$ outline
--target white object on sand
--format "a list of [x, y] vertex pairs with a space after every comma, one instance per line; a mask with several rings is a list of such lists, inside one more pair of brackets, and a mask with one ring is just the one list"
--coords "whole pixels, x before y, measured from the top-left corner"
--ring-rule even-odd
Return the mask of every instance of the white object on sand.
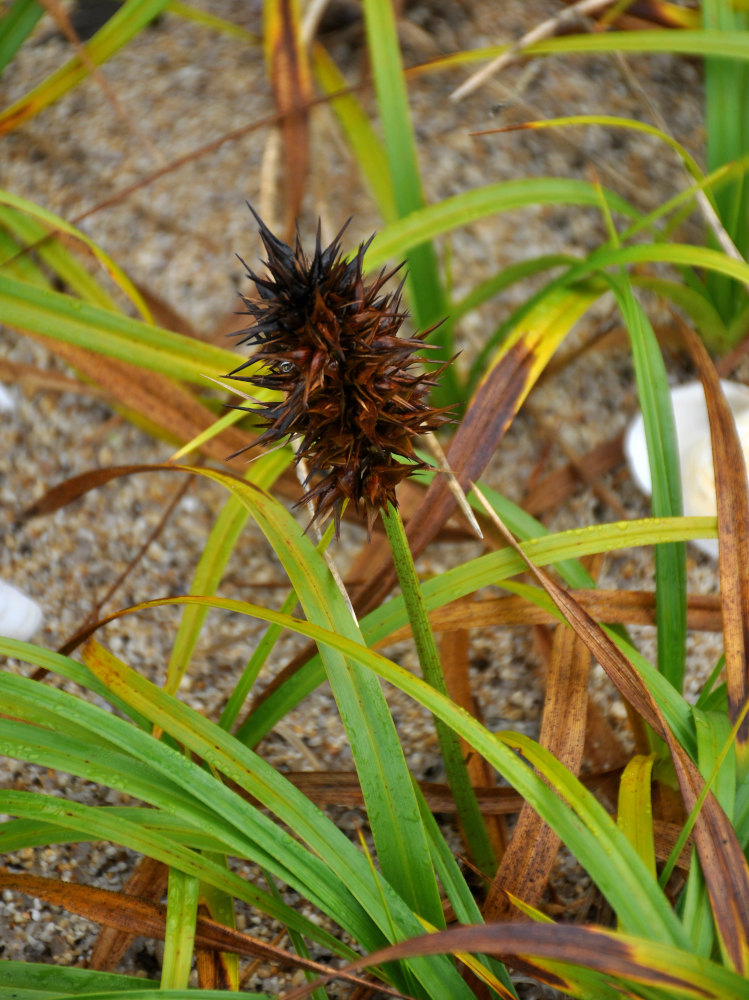
[[16, 403], [12, 396], [4, 386], [0, 383], [0, 413], [9, 413], [15, 411]]
[[33, 636], [42, 624], [43, 615], [41, 607], [33, 600], [14, 587], [0, 579], [0, 635], [9, 638], [27, 641]]
[[[684, 513], [689, 516], [715, 516], [717, 509], [709, 426], [703, 388], [700, 382], [691, 382], [671, 390], [671, 398], [674, 414], [681, 472]], [[638, 413], [625, 434], [624, 451], [632, 475], [639, 488], [650, 495], [652, 488], [642, 414]], [[749, 466], [749, 387], [735, 382], [721, 381], [722, 388], [734, 417], [746, 460]], [[717, 539], [699, 539], [693, 544], [715, 559], [719, 556]]]

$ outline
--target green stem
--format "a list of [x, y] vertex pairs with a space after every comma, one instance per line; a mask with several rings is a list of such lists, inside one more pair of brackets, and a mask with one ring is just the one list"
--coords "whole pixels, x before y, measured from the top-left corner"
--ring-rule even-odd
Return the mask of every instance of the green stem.
[[[396, 509], [390, 505], [381, 513], [413, 634], [416, 648], [424, 678], [434, 689], [447, 696], [447, 689], [435, 640], [430, 626], [420, 585], [402, 521]], [[442, 721], [435, 717], [434, 721], [447, 774], [447, 778], [456, 806], [457, 814], [474, 861], [481, 871], [491, 877], [496, 867], [496, 860], [470, 779], [458, 735]]]
[[172, 867], [169, 872], [164, 955], [160, 988], [164, 990], [171, 989], [185, 989], [188, 985], [193, 955], [200, 880], [196, 876], [190, 875]]

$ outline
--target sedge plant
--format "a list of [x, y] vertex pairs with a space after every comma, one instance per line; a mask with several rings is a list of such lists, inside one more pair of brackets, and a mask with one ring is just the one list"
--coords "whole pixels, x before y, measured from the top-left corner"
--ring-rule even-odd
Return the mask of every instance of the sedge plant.
[[[1, 673], [0, 748], [8, 756], [76, 775], [131, 796], [136, 805], [95, 807], [33, 791], [0, 789], [2, 851], [102, 839], [124, 845], [170, 875], [164, 903], [2, 871], [2, 889], [51, 900], [126, 933], [137, 926], [166, 941], [160, 982], [106, 972], [0, 961], [0, 996], [187, 996], [193, 950], [214, 956], [200, 965], [200, 998], [245, 988], [239, 960], [253, 955], [297, 964], [319, 997], [339, 970], [308, 955], [330, 955], [349, 963], [342, 988], [358, 989], [369, 961], [379, 988], [419, 997], [514, 996], [514, 986], [496, 955], [576, 997], [744, 997], [749, 919], [746, 653], [742, 628], [748, 602], [746, 476], [710, 361], [692, 340], [690, 350], [705, 383], [717, 455], [718, 519], [682, 518], [666, 367], [638, 290], [643, 287], [677, 305], [711, 348], [728, 349], [746, 334], [746, 123], [724, 117], [743, 114], [749, 44], [742, 10], [712, 2], [679, 29], [549, 37], [522, 47], [525, 55], [665, 51], [706, 57], [709, 144], [706, 171], [659, 126], [648, 130], [686, 166], [685, 188], [649, 214], [592, 180], [531, 177], [474, 188], [430, 204], [424, 192], [409, 104], [409, 79], [506, 54], [507, 47], [459, 52], [404, 73], [393, 4], [364, 0], [363, 11], [382, 139], [326, 49], [304, 46], [300, 9], [267, 0], [265, 52], [278, 97], [280, 71], [304, 94], [312, 74], [331, 105], [385, 223], [371, 245], [341, 256], [342, 239], [308, 258], [262, 229], [271, 273], [252, 275], [262, 298], [247, 301], [257, 355], [238, 371], [236, 353], [159, 327], [128, 274], [69, 221], [9, 191], [0, 194], [0, 313], [5, 323], [42, 339], [89, 379], [105, 381], [119, 408], [218, 463], [259, 443], [289, 443], [247, 467], [163, 466], [156, 474], [204, 477], [228, 492], [186, 596], [147, 600], [86, 628], [63, 652], [2, 638], [2, 653], [78, 687], [76, 695], [18, 667]], [[480, 480], [485, 466], [554, 353], [578, 320], [609, 293], [628, 330], [654, 479], [653, 519], [604, 524], [554, 535]], [[549, 680], [566, 676], [587, 649], [602, 665], [643, 727], [643, 743], [621, 773], [616, 820], [577, 775], [558, 738], [568, 719], [561, 710], [538, 742], [513, 732], [493, 733], [449, 696], [435, 631], [510, 618], [520, 605], [525, 620], [574, 631], [575, 643], [555, 642]], [[262, 737], [324, 679], [330, 683], [352, 753], [374, 847], [361, 851], [314, 802], [257, 752]], [[586, 255], [549, 254], [506, 267], [452, 303], [434, 242], [449, 231], [506, 211], [541, 205], [588, 207], [604, 219], [608, 239]], [[468, 853], [496, 894], [521, 886], [513, 905], [529, 922], [493, 921], [481, 894], [475, 895], [412, 775], [380, 682], [395, 686], [432, 714]], [[390, 550], [355, 600], [356, 618], [321, 553], [331, 534], [316, 545], [279, 497], [300, 492], [285, 470], [298, 457], [308, 464], [307, 491], [337, 528], [345, 506], [362, 511], [371, 532], [381, 514]], [[268, 627], [216, 722], [190, 709], [177, 695], [210, 607], [266, 622]], [[694, 706], [683, 695], [685, 633], [696, 612], [685, 574], [685, 541], [720, 534], [725, 682], [719, 665]], [[447, 462], [499, 546], [422, 581], [413, 562], [443, 530], [456, 505], [448, 484], [415, 450], [415, 435], [447, 423], [455, 421]], [[91, 73], [168, 6], [176, 16], [196, 16], [184, 4], [128, 0], [77, 57], [0, 114], [0, 130], [21, 126]], [[655, 544], [656, 663], [643, 658], [622, 628], [630, 620], [623, 595], [596, 596], [583, 556]], [[504, 870], [468, 765], [478, 755], [523, 797], [546, 851], [524, 881]], [[182, 609], [162, 690], [105, 646], [105, 622], [163, 604]], [[280, 611], [218, 595], [224, 569], [248, 519], [256, 522], [288, 576], [289, 594]], [[538, 903], [560, 840], [574, 854], [616, 917], [609, 927], [550, 924]], [[454, 354], [455, 321], [516, 282], [548, 272], [553, 276], [487, 336], [465, 375], [441, 365]], [[442, 349], [437, 366], [418, 366], [425, 340], [396, 336], [403, 316], [399, 293], [384, 291], [378, 269], [406, 257], [406, 291], [415, 327]], [[244, 708], [283, 629], [314, 644], [246, 714]], [[295, 950], [279, 953], [233, 927], [235, 899], [287, 928]], [[15, 0], [3, 14], [0, 61], [9, 65], [40, 16], [36, 0]], [[142, 472], [107, 468], [51, 491], [34, 510], [41, 517], [119, 476]], [[251, 406], [224, 414], [200, 390], [229, 371], [250, 381]], [[704, 195], [712, 212], [706, 247], [674, 241], [677, 227]], [[406, 629], [415, 637], [422, 677], [412, 675], [376, 648]], [[396, 491], [412, 473], [428, 487], [404, 530]], [[73, 245], [92, 249], [129, 304], [82, 265]], [[567, 125], [643, 129], [642, 123], [600, 118]], [[490, 585], [510, 593], [486, 609], [475, 594]], [[280, 40], [293, 37], [302, 67], [289, 68]], [[134, 384], [170, 401], [170, 407], [148, 406]], [[236, 862], [258, 865], [264, 881], [238, 875]], [[204, 30], [231, 30], [227, 23], [207, 17]], [[278, 888], [286, 886], [305, 903], [294, 907]], [[667, 795], [672, 805], [666, 816], [652, 810]], [[667, 278], [648, 269], [657, 263], [673, 267]], [[236, 44], [258, 44], [239, 32]]]

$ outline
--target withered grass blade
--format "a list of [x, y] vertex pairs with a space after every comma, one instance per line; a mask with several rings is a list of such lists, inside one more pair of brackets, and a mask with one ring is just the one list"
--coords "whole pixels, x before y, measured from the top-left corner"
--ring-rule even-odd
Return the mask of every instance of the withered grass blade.
[[[180, 442], [188, 442], [216, 422], [216, 416], [190, 393], [176, 382], [158, 373], [145, 370], [125, 362], [95, 354], [83, 348], [42, 337], [37, 337], [55, 354], [105, 390], [109, 398], [134, 411]], [[225, 464], [228, 454], [251, 447], [254, 440], [252, 435], [231, 426], [204, 443], [202, 450], [210, 458]], [[246, 455], [241, 464], [246, 464]]]
[[[159, 861], [148, 857], [142, 857], [126, 882], [123, 891], [124, 896], [133, 896], [151, 902], [159, 902], [166, 892], [168, 877], [168, 867]], [[114, 970], [137, 935], [136, 931], [104, 925], [100, 931], [95, 942], [88, 963], [88, 968], [100, 971], [110, 971]]]
[[[523, 509], [535, 516], [554, 510], [583, 487], [583, 481], [572, 463], [568, 463], [539, 479], [529, 491], [522, 502]], [[623, 434], [616, 437], [597, 446], [579, 458], [579, 463], [583, 464], [590, 477], [598, 478], [604, 476], [623, 463]]]
[[[163, 940], [165, 932], [166, 909], [164, 905], [124, 893], [22, 873], [0, 870], [0, 886], [4, 889], [39, 898], [105, 926], [114, 927], [129, 933]], [[244, 933], [234, 930], [200, 915], [196, 925], [195, 944], [197, 948], [230, 952], [245, 957], [258, 957], [282, 967], [302, 968], [318, 974], [340, 976], [353, 984], [372, 986], [371, 982], [349, 973], [340, 973], [320, 963], [307, 959]], [[378, 982], [377, 990], [390, 996], [401, 997], [400, 993]]]
[[[236, 968], [233, 973], [229, 961], [237, 962], [236, 957], [230, 959], [226, 952], [208, 948], [195, 947], [195, 961], [198, 980], [198, 987], [204, 989], [223, 989], [229, 991], [236, 990]], [[204, 903], [200, 903], [198, 914], [202, 918], [211, 918], [208, 908]]]
[[[464, 926], [426, 935], [382, 949], [347, 966], [347, 970], [357, 970], [376, 963], [380, 964], [410, 956], [449, 953], [460, 955], [479, 953], [501, 955], [504, 961], [531, 974], [541, 981], [575, 995], [580, 995], [575, 974], [580, 968], [602, 975], [601, 987], [612, 986], [610, 977], [614, 977], [624, 996], [652, 996], [654, 989], [669, 995], [702, 1000], [742, 1000], [746, 995], [746, 982], [733, 972], [671, 946], [595, 927], [539, 923], [527, 924], [495, 923], [490, 925]], [[283, 1000], [303, 1000], [322, 983], [318, 980], [284, 994]], [[618, 984], [620, 980], [650, 988], [647, 993], [633, 992]], [[565, 965], [571, 966], [567, 980]]]
[[[523, 595], [513, 594], [495, 598], [463, 598], [429, 612], [430, 624], [435, 632], [447, 633], [464, 629], [496, 626], [517, 627], [554, 624], [559, 621], [559, 616], [548, 609], [533, 603]], [[655, 595], [653, 591], [601, 590], [573, 590], [569, 593], [593, 618], [606, 624], [655, 625]], [[722, 627], [720, 595], [691, 595], [688, 599], [688, 628], [695, 631], [719, 632]], [[410, 626], [403, 626], [375, 644], [376, 649], [404, 639], [410, 635]]]
[[[696, 365], [704, 388], [711, 435], [717, 504], [720, 585], [722, 602], [725, 667], [730, 719], [734, 724], [749, 700], [749, 493], [744, 455], [732, 413], [721, 389], [718, 374], [702, 342], [684, 323], [680, 322], [680, 329]], [[736, 741], [736, 750], [739, 763], [745, 774], [749, 764], [749, 716], [739, 728]]]
[[309, 155], [309, 104], [313, 95], [311, 71], [301, 34], [299, 8], [289, 0], [273, 0], [265, 5], [265, 53], [275, 104], [281, 120], [281, 131], [284, 155], [284, 195], [282, 202], [286, 208], [285, 226], [288, 239], [291, 235], [295, 219], [299, 216], [306, 180]]
[[[546, 694], [540, 733], [540, 744], [549, 750], [574, 774], [578, 775], [582, 761], [585, 739], [590, 653], [578, 636], [565, 625], [558, 625], [555, 631], [547, 677]], [[519, 918], [519, 913], [510, 903], [507, 893], [511, 893], [531, 905], [537, 905], [543, 894], [561, 842], [560, 838], [526, 802], [521, 810], [512, 838], [493, 880], [483, 911], [486, 922]]]
[[[363, 797], [358, 779], [354, 772], [289, 772], [286, 777], [309, 798], [319, 806], [336, 805], [354, 807], [363, 805]], [[510, 787], [477, 786], [475, 790], [481, 810], [486, 816], [501, 816], [519, 812], [525, 800]], [[418, 784], [429, 808], [434, 812], [455, 813], [455, 805], [448, 786], [442, 783], [419, 781]], [[580, 780], [586, 787], [606, 793], [617, 790], [621, 768], [616, 768], [587, 776]]]
[[[452, 701], [474, 716], [478, 721], [482, 721], [480, 708], [471, 691], [469, 670], [470, 660], [470, 633], [466, 628], [445, 633], [440, 644], [440, 658], [447, 692]], [[465, 741], [461, 740], [462, 753], [467, 762], [467, 770], [473, 789], [495, 786], [494, 772], [483, 757], [475, 753]], [[507, 846], [507, 830], [499, 816], [493, 816], [486, 824], [487, 831], [495, 857], [501, 858]], [[489, 877], [493, 872], [485, 872]]]

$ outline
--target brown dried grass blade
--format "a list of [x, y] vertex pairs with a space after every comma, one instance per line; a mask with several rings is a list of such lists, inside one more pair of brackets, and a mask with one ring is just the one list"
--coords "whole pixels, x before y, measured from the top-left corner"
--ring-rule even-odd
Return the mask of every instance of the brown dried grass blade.
[[[334, 805], [354, 807], [363, 805], [363, 795], [355, 772], [318, 772], [290, 772], [285, 775], [298, 789], [319, 806]], [[496, 816], [519, 813], [525, 800], [511, 788], [488, 785], [476, 785], [475, 790], [481, 811], [487, 816]], [[421, 781], [419, 787], [430, 809], [434, 812], [455, 813], [455, 804], [447, 784]], [[586, 777], [581, 780], [585, 786], [607, 794], [616, 794], [621, 773], [620, 767]]]
[[65, 481], [52, 488], [21, 514], [23, 520], [52, 513], [68, 505], [91, 490], [104, 485], [117, 478], [141, 472], [164, 471], [173, 467], [166, 465], [130, 465], [101, 469], [94, 469]]
[[[227, 953], [219, 950], [195, 947], [195, 959], [198, 982], [198, 987], [204, 989], [221, 989], [229, 991], [236, 990], [236, 980], [230, 969]], [[201, 902], [198, 913], [201, 917], [210, 918], [210, 914], [207, 906]]]
[[[189, 392], [174, 381], [156, 372], [150, 372], [116, 359], [103, 357], [88, 350], [42, 337], [36, 337], [52, 352], [105, 390], [109, 398], [136, 412], [182, 443], [191, 440], [215, 422], [216, 416]], [[225, 463], [227, 455], [251, 445], [254, 439], [248, 433], [232, 427], [205, 442], [201, 450], [210, 458]]]
[[[0, 870], [0, 887], [43, 899], [102, 925], [118, 928], [129, 933], [163, 940], [165, 932], [166, 906], [123, 893], [21, 873]], [[245, 957], [258, 957], [284, 967], [302, 968], [321, 975], [336, 976], [358, 985], [372, 986], [371, 982], [353, 974], [341, 973], [322, 964], [305, 958], [223, 925], [203, 916], [197, 916], [195, 942], [196, 948], [230, 952]], [[400, 993], [377, 982], [377, 990], [390, 996], [401, 997]]]
[[[478, 628], [495, 626], [520, 627], [555, 624], [559, 619], [547, 609], [540, 607], [521, 595], [509, 595], [496, 598], [463, 598], [430, 612], [429, 616], [431, 627], [435, 632], [446, 633], [467, 628]], [[593, 618], [606, 624], [655, 625], [655, 594], [650, 591], [573, 590], [569, 593]], [[687, 623], [690, 630], [716, 632], [722, 628], [720, 595], [689, 595]], [[382, 639], [374, 647], [379, 648], [410, 637], [410, 626], [403, 626]]]
[[[704, 388], [711, 435], [717, 504], [719, 551], [719, 568], [722, 606], [726, 681], [731, 722], [735, 723], [749, 700], [749, 490], [744, 455], [732, 414], [721, 388], [718, 374], [704, 346], [697, 336], [679, 319], [679, 327], [699, 373]], [[749, 716], [739, 728], [736, 740], [736, 750], [739, 763], [745, 773], [749, 765]]]
[[[558, 625], [555, 631], [547, 678], [547, 688], [539, 742], [549, 750], [573, 773], [579, 773], [584, 751], [590, 655], [584, 643], [565, 625]], [[486, 922], [517, 919], [521, 916], [508, 898], [508, 892], [535, 907], [540, 900], [544, 891], [561, 842], [559, 837], [526, 802], [521, 810], [511, 841], [492, 882], [483, 912]]]
[[[190, 322], [167, 302], [144, 285], [138, 282], [134, 282], [135, 287], [149, 311], [155, 324], [169, 330], [196, 339], [202, 339]], [[238, 324], [235, 318], [234, 327]]]
[[76, 394], [98, 398], [107, 398], [106, 392], [102, 389], [71, 376], [56, 372], [42, 370], [32, 365], [13, 362], [6, 359], [0, 359], [0, 381], [19, 386], [31, 392], [39, 390], [57, 392], [71, 392]]
[[[168, 867], [154, 858], [142, 857], [125, 884], [123, 891], [126, 896], [134, 896], [152, 902], [159, 902], [166, 891], [168, 879]], [[116, 967], [139, 932], [104, 925], [99, 933], [88, 962], [88, 968], [100, 971], [112, 971]]]
[[[469, 675], [470, 649], [470, 636], [468, 630], [462, 629], [446, 634], [440, 644], [440, 656], [447, 692], [452, 701], [468, 712], [479, 721], [482, 721], [480, 709], [472, 694]], [[469, 778], [474, 789], [481, 787], [492, 787], [496, 784], [494, 772], [483, 757], [473, 752], [469, 745], [461, 739], [462, 755], [467, 758], [467, 769]], [[498, 858], [502, 856], [507, 846], [507, 830], [499, 816], [494, 816], [485, 823], [494, 854]], [[492, 872], [485, 872], [488, 877]]]
[[[576, 493], [583, 485], [583, 481], [571, 462], [540, 479], [527, 494], [522, 503], [523, 509], [536, 516], [555, 509], [565, 500]], [[622, 463], [624, 459], [622, 447], [623, 435], [619, 436], [596, 447], [578, 459], [587, 471], [588, 475], [597, 479], [611, 471]]]
[[[544, 588], [571, 626], [585, 643], [622, 695], [642, 718], [667, 744], [672, 757], [686, 811], [690, 813], [704, 789], [704, 782], [695, 765], [669, 729], [657, 703], [632, 664], [587, 612], [543, 570], [531, 563], [491, 507], [476, 490], [490, 517], [494, 518], [511, 546], [525, 561], [529, 571]], [[727, 954], [738, 972], [745, 973], [749, 964], [749, 868], [731, 824], [712, 792], [707, 792], [694, 826], [694, 837], [712, 906], [715, 924]]]
[[[489, 371], [488, 376], [478, 389], [450, 445], [447, 455], [448, 463], [463, 491], [467, 491], [483, 470], [519, 409], [532, 384], [535, 351], [533, 343], [522, 338], [512, 346], [497, 365]], [[419, 555], [455, 510], [457, 503], [445, 478], [440, 476], [435, 478], [430, 486], [418, 515], [409, 526], [409, 539], [414, 555]]]
[[286, 210], [285, 229], [289, 237], [299, 215], [305, 187], [309, 155], [309, 104], [313, 95], [311, 71], [302, 37], [299, 9], [291, 0], [272, 0], [265, 4], [265, 52], [275, 104], [281, 120], [281, 133], [284, 152], [285, 186], [283, 201]]
[[[491, 925], [463, 926], [427, 935], [384, 948], [347, 966], [346, 970], [357, 970], [365, 967], [415, 956], [449, 953], [460, 955], [481, 953], [501, 956], [508, 964], [528, 972], [540, 981], [579, 997], [579, 983], [574, 976], [574, 966], [597, 971], [603, 975], [645, 984], [670, 996], [702, 997], [706, 1000], [719, 1000], [720, 994], [714, 990], [696, 988], [691, 980], [670, 969], [653, 967], [651, 949], [641, 947], [640, 939], [627, 938], [612, 931], [594, 927], [542, 923], [526, 924], [496, 923]], [[313, 982], [285, 993], [282, 1000], [303, 1000], [325, 981]], [[557, 963], [571, 964], [573, 968], [569, 981]], [[645, 994], [632, 992], [622, 987], [622, 996], [652, 996], [652, 989]], [[541, 959], [553, 964], [550, 970], [535, 961]]]

